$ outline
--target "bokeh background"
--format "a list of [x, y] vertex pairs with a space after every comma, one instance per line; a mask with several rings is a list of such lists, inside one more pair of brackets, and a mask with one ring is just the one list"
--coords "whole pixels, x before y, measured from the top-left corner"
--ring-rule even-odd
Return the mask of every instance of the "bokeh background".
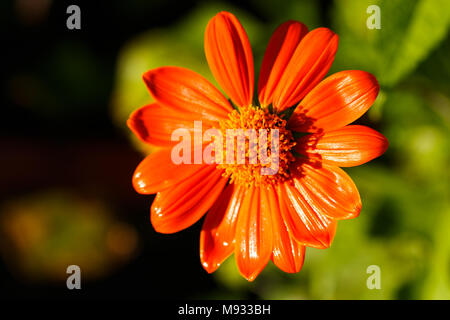
[[[17, 0], [0, 2], [0, 26], [2, 37], [0, 172], [0, 293], [3, 298], [179, 298], [344, 299], [450, 299], [450, 207], [449, 203], [450, 41], [448, 36], [450, 4], [447, 0], [352, 0], [318, 1], [287, 0], [213, 1], [175, 0], [82, 1]], [[151, 150], [132, 136], [125, 123], [130, 113], [151, 100], [140, 77], [145, 70], [164, 65], [177, 65], [193, 69], [214, 82], [207, 66], [203, 51], [204, 28], [211, 17], [221, 10], [234, 12], [247, 30], [253, 48], [256, 66], [260, 65], [266, 44], [276, 26], [289, 19], [301, 20], [311, 29], [324, 25], [338, 33], [340, 40], [338, 52], [330, 73], [347, 69], [361, 69], [374, 73], [380, 82], [381, 92], [375, 104], [359, 121], [385, 133], [391, 144], [385, 156], [364, 165], [346, 170], [353, 178], [361, 193], [364, 208], [357, 219], [340, 222], [334, 244], [327, 250], [307, 249], [304, 267], [300, 273], [291, 275], [279, 271], [271, 263], [252, 284], [239, 276], [232, 257], [216, 273], [208, 276], [199, 263], [198, 245], [201, 222], [182, 232], [172, 235], [160, 235], [151, 228], [149, 213], [152, 197], [135, 194], [131, 186], [131, 176], [137, 164]], [[82, 272], [82, 289], [70, 291], [66, 288], [66, 267], [72, 264], [80, 265]], [[81, 7], [81, 30], [68, 30], [66, 8], [71, 3]], [[372, 4], [381, 7], [381, 30], [370, 30], [366, 27], [367, 7]], [[381, 290], [369, 290], [366, 285], [368, 265], [378, 265], [381, 269]]]

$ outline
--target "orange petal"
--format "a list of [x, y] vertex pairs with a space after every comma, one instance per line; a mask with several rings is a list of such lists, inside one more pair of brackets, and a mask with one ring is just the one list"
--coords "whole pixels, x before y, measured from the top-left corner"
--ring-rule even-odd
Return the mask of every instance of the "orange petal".
[[248, 281], [253, 281], [266, 265], [270, 258], [272, 251], [272, 225], [270, 211], [270, 203], [275, 201], [269, 199], [275, 196], [263, 188], [250, 187], [247, 191], [242, 203], [239, 213], [236, 231], [235, 256], [239, 271]]
[[166, 233], [174, 233], [184, 229], [190, 226], [200, 219], [211, 207], [217, 199], [225, 186], [228, 179], [222, 176], [222, 171], [218, 170], [212, 165], [204, 167], [194, 175], [169, 189], [158, 193], [151, 207], [151, 221], [153, 226], [157, 232]]
[[344, 167], [348, 167], [360, 165], [380, 156], [387, 150], [388, 142], [386, 138], [380, 133], [372, 129], [365, 126], [355, 125], [350, 125], [342, 128], [320, 134], [313, 134], [305, 136], [297, 140], [297, 144], [295, 148], [297, 152], [306, 156], [311, 159], [316, 159], [324, 163]]
[[150, 194], [162, 191], [172, 187], [177, 184], [193, 175], [208, 165], [206, 164], [183, 164], [175, 165], [171, 159], [171, 149], [165, 148], [154, 152], [148, 156], [139, 164], [134, 173], [132, 180], [133, 186], [138, 193], [145, 194]]
[[200, 236], [200, 258], [203, 266], [208, 273], [214, 272], [227, 257], [233, 252], [235, 245], [235, 233], [238, 214], [242, 200], [245, 194], [245, 189], [234, 184], [230, 184], [225, 189], [219, 198], [210, 209], [206, 216]]
[[141, 141], [158, 146], [167, 147], [177, 144], [180, 141], [172, 141], [171, 136], [174, 131], [181, 128], [187, 129], [194, 137], [194, 120], [202, 120], [202, 127], [203, 132], [212, 127], [218, 127], [218, 122], [202, 119], [202, 116], [191, 112], [174, 111], [173, 109], [155, 103], [140, 108], [133, 112], [127, 122], [128, 126]]
[[356, 186], [352, 180], [343, 170], [338, 167], [326, 165], [317, 166], [298, 161], [290, 166], [293, 182], [295, 186], [309, 206], [318, 215], [325, 215], [330, 218], [339, 219], [349, 219], [358, 216], [362, 206], [360, 196]]
[[360, 117], [368, 110], [375, 100], [379, 91], [379, 86], [375, 77], [369, 73], [357, 70], [337, 72], [328, 77], [315, 87], [299, 104], [292, 115], [289, 121], [289, 126], [293, 131], [308, 132], [318, 132], [327, 131], [340, 128], [354, 121]]
[[277, 204], [272, 212], [273, 232], [273, 243], [272, 260], [276, 266], [285, 272], [290, 273], [294, 273], [299, 272], [303, 265], [305, 253], [305, 246], [300, 244], [290, 235], [286, 224], [283, 219], [283, 215], [280, 211], [286, 211], [287, 209], [286, 205], [282, 199], [277, 199]]
[[287, 65], [273, 94], [273, 104], [275, 109], [281, 111], [298, 103], [315, 85], [321, 81], [328, 71], [334, 59], [338, 44], [338, 36], [330, 30], [326, 28], [319, 28], [307, 33], [300, 42]]
[[205, 37], [205, 52], [208, 63], [212, 73], [217, 81], [228, 96], [239, 106], [247, 106], [252, 105], [254, 81], [254, 69], [252, 51], [247, 35], [241, 24], [233, 14], [226, 12], [221, 12], [211, 19], [206, 28]]
[[286, 68], [295, 50], [303, 37], [307, 34], [308, 30], [304, 24], [296, 21], [287, 21], [278, 27], [273, 34], [266, 49], [261, 68], [258, 84], [259, 101], [262, 107], [265, 107], [269, 105], [273, 102], [273, 93], [279, 83], [281, 77], [286, 72]]
[[206, 79], [193, 71], [179, 67], [161, 67], [147, 72], [142, 76], [150, 92], [158, 103], [178, 111], [182, 111], [186, 113], [193, 113], [197, 120], [206, 120], [217, 121], [227, 118], [227, 114], [233, 109], [228, 101], [217, 88], [216, 88]]
[[292, 237], [297, 241], [304, 245], [317, 248], [326, 248], [330, 246], [335, 234], [337, 224], [335, 220], [331, 219], [319, 212], [316, 212], [312, 206], [308, 202], [304, 195], [296, 187], [292, 181], [286, 181], [278, 187], [278, 194], [285, 202], [287, 209], [282, 211], [283, 218]]

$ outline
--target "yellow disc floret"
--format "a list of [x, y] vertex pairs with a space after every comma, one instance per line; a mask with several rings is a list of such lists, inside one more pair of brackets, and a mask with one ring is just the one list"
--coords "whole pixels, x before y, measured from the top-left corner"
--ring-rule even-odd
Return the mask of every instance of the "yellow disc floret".
[[[223, 136], [232, 141], [234, 148], [230, 150], [225, 143], [223, 147], [223, 162], [218, 164], [218, 168], [224, 170], [224, 175], [230, 177], [230, 183], [235, 183], [246, 187], [255, 186], [260, 186], [284, 181], [289, 176], [288, 165], [294, 158], [290, 151], [295, 144], [292, 134], [286, 127], [287, 122], [282, 116], [272, 113], [266, 108], [263, 109], [259, 107], [251, 106], [247, 107], [242, 107], [229, 113], [228, 118], [230, 119], [220, 121], [220, 130]], [[243, 132], [246, 134], [245, 139], [245, 143], [240, 144], [229, 134], [235, 132]], [[274, 167], [277, 168], [267, 175], [267, 170]], [[241, 161], [237, 161], [239, 152], [241, 155]], [[245, 153], [245, 163], [243, 163], [242, 157]], [[226, 161], [231, 159], [235, 161]], [[265, 156], [266, 161], [263, 161]]]

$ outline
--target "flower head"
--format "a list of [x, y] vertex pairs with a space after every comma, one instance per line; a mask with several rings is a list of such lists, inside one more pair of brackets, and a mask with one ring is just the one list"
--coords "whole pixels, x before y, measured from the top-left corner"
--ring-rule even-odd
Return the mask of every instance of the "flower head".
[[[337, 220], [357, 217], [361, 209], [361, 200], [357, 188], [349, 176], [340, 168], [363, 164], [383, 154], [389, 144], [383, 135], [365, 126], [350, 124], [364, 114], [374, 102], [380, 88], [374, 76], [366, 72], [354, 70], [338, 72], [324, 79], [333, 61], [338, 45], [338, 36], [326, 27], [309, 31], [301, 22], [287, 21], [277, 28], [270, 40], [263, 59], [257, 86], [257, 97], [254, 101], [254, 69], [252, 51], [245, 31], [235, 16], [227, 12], [221, 12], [211, 19], [205, 32], [205, 51], [207, 60], [213, 75], [230, 100], [203, 77], [192, 71], [178, 67], [163, 67], [145, 72], [143, 79], [156, 102], [136, 110], [127, 122], [130, 128], [142, 141], [162, 148], [148, 156], [139, 164], [133, 176], [133, 185], [137, 192], [144, 194], [158, 193], [151, 207], [151, 222], [156, 230], [163, 233], [173, 233], [189, 227], [206, 214], [200, 237], [200, 256], [203, 267], [209, 272], [214, 272], [226, 258], [234, 252], [240, 273], [248, 280], [254, 280], [270, 259], [282, 270], [289, 273], [298, 272], [302, 266], [306, 247], [326, 248], [330, 246], [336, 231]], [[222, 135], [246, 129], [247, 141], [234, 149], [219, 144], [214, 150], [215, 160], [229, 156], [235, 160], [241, 151], [244, 162], [216, 161], [212, 163], [195, 162], [197, 155], [201, 156], [220, 139], [211, 139], [209, 144], [198, 142], [199, 132], [214, 128]], [[187, 155], [187, 161], [177, 164], [172, 161], [173, 152], [179, 141], [172, 141], [172, 133], [181, 128], [194, 136], [187, 144], [194, 145], [194, 155]], [[255, 160], [262, 155], [276, 161], [276, 169], [270, 174], [263, 174], [273, 162], [260, 163]], [[276, 132], [277, 139], [266, 138], [265, 130], [272, 138]], [[196, 121], [201, 121], [201, 126], [192, 125]]]

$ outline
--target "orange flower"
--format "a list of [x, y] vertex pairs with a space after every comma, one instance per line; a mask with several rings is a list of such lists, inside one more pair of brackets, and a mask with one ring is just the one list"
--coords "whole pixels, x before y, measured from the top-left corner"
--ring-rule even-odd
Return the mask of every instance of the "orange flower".
[[[350, 177], [340, 168], [360, 165], [383, 154], [389, 144], [383, 135], [365, 126], [349, 124], [363, 115], [374, 102], [380, 88], [374, 76], [364, 71], [341, 71], [323, 80], [332, 63], [338, 46], [338, 36], [327, 28], [320, 28], [310, 31], [301, 22], [289, 21], [278, 27], [271, 38], [264, 56], [258, 83], [258, 101], [254, 101], [254, 70], [252, 52], [247, 35], [235, 16], [227, 12], [220, 12], [210, 21], [206, 29], [205, 40], [206, 57], [213, 75], [238, 110], [206, 79], [192, 71], [178, 67], [163, 67], [145, 72], [143, 79], [156, 102], [136, 110], [127, 122], [130, 128], [142, 141], [162, 148], [148, 156], [138, 165], [133, 177], [133, 187], [141, 194], [157, 193], [151, 208], [151, 221], [157, 232], [174, 233], [191, 226], [207, 213], [200, 236], [200, 256], [203, 267], [209, 272], [215, 271], [224, 260], [234, 252], [240, 273], [248, 280], [253, 281], [270, 260], [283, 271], [291, 273], [298, 272], [302, 266], [306, 247], [328, 248], [333, 240], [338, 220], [357, 217], [361, 209], [361, 200], [357, 189]], [[278, 174], [261, 176], [258, 164], [174, 164], [171, 160], [171, 148], [179, 142], [170, 140], [173, 130], [184, 128], [193, 132], [195, 120], [202, 120], [202, 129], [219, 128], [223, 131], [232, 128], [280, 130], [280, 158]]]

